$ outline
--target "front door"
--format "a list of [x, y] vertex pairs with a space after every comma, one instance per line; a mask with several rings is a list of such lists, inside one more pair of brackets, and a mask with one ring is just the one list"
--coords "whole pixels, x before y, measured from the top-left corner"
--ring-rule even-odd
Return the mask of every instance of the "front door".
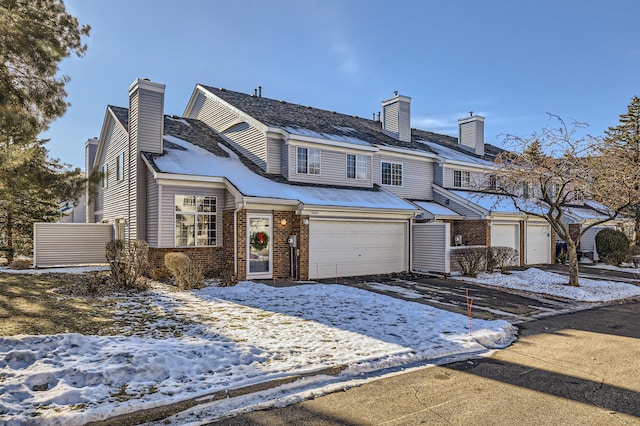
[[261, 279], [272, 278], [272, 219], [271, 215], [265, 215], [249, 214], [247, 219], [248, 223], [247, 230], [247, 238], [248, 246], [247, 251], [248, 255], [247, 270], [247, 278], [256, 278]]

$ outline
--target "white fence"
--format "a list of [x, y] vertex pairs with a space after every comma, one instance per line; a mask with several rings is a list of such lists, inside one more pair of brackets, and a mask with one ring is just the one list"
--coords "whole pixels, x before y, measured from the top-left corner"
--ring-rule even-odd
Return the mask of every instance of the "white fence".
[[433, 222], [435, 223], [422, 223], [414, 224], [412, 228], [412, 262], [413, 269], [419, 271], [443, 273], [447, 274], [451, 272], [450, 252], [450, 223]]
[[41, 267], [79, 265], [106, 263], [105, 248], [106, 244], [113, 239], [114, 232], [112, 224], [54, 223], [34, 223], [34, 238], [33, 261], [35, 267]]

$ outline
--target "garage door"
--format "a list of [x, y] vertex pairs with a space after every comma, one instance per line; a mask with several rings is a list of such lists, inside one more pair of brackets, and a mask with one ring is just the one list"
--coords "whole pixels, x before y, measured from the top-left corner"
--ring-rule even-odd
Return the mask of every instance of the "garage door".
[[495, 247], [499, 246], [506, 247], [510, 247], [520, 252], [519, 224], [508, 224], [492, 223], [491, 230], [491, 246]]
[[527, 224], [526, 229], [526, 259], [525, 264], [546, 264], [551, 263], [551, 236], [550, 226], [546, 224]]
[[309, 275], [310, 279], [319, 278], [329, 278], [339, 276], [351, 276], [400, 272], [407, 270], [406, 251], [407, 240], [406, 233], [407, 222], [342, 221], [336, 220], [310, 220]]

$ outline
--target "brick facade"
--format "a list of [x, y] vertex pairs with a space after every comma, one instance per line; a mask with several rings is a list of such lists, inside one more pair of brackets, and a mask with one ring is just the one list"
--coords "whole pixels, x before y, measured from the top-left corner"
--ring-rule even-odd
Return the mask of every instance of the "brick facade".
[[454, 221], [452, 226], [451, 239], [451, 246], [455, 245], [454, 239], [456, 234], [460, 234], [462, 237], [462, 245], [469, 246], [475, 245], [484, 246], [490, 246], [490, 235], [488, 221], [489, 220], [481, 219], [479, 220], [470, 220]]
[[186, 254], [193, 262], [202, 266], [206, 277], [215, 277], [220, 275], [226, 266], [224, 250], [222, 247], [188, 247], [184, 248], [149, 248], [148, 258], [149, 262], [149, 274], [155, 279], [165, 279], [171, 277], [164, 264], [164, 255], [171, 252], [178, 252]]

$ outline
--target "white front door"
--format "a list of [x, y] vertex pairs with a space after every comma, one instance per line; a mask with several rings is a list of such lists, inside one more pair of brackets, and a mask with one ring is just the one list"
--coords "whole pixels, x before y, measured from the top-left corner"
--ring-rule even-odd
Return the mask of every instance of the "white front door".
[[272, 248], [272, 215], [248, 214], [247, 219], [247, 278], [265, 279], [272, 278], [272, 265], [273, 261]]

